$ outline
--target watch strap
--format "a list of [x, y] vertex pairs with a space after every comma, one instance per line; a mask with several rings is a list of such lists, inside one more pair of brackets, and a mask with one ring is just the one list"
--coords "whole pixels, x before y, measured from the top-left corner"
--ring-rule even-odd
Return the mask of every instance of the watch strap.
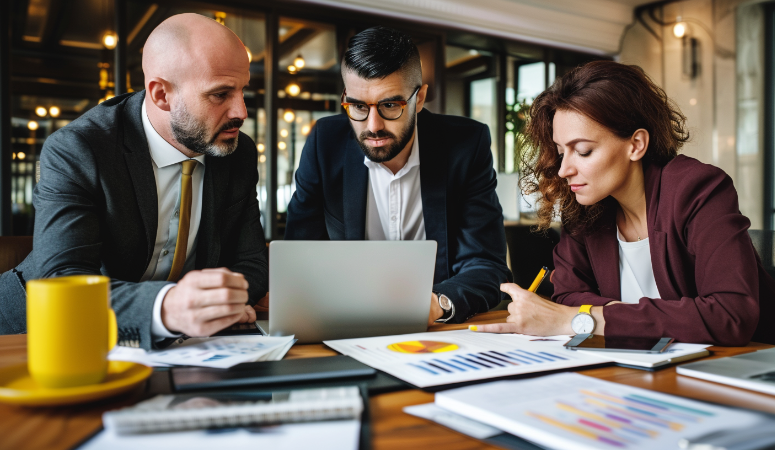
[[593, 305], [582, 305], [579, 309], [579, 314], [587, 314], [591, 315], [591, 309]]

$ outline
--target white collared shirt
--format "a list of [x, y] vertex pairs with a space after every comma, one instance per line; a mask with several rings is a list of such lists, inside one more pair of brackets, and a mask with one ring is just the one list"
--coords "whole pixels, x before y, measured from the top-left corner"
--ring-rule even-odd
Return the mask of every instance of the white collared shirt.
[[627, 242], [623, 240], [617, 225], [617, 238], [619, 246], [619, 256], [621, 301], [625, 303], [639, 303], [640, 298], [644, 297], [651, 298], [661, 298], [655, 280], [651, 258], [648, 238], [635, 242]]
[[[175, 247], [178, 224], [179, 204], [182, 162], [190, 159], [170, 144], [154, 129], [148, 117], [145, 100], [142, 109], [142, 121], [150, 152], [155, 180], [158, 206], [158, 221], [153, 253], [149, 264], [139, 281], [152, 281], [166, 280], [171, 268]], [[183, 273], [193, 269], [196, 257], [197, 234], [201, 218], [203, 182], [205, 167], [205, 155], [194, 158], [198, 162], [192, 174], [192, 204], [186, 262], [184, 266]], [[180, 336], [166, 329], [161, 319], [161, 306], [165, 295], [175, 284], [169, 284], [158, 293], [154, 304], [152, 334], [155, 339]]]
[[376, 163], [365, 157], [364, 162], [369, 171], [369, 190], [367, 198], [365, 239], [370, 240], [425, 240], [426, 236], [422, 206], [420, 174], [419, 142], [417, 130], [415, 125], [414, 139], [410, 154], [406, 164], [395, 174], [381, 163]]

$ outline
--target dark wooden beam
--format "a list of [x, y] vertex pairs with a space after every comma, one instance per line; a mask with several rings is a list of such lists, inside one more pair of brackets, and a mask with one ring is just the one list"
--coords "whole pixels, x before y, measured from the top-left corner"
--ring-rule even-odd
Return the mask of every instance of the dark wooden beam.
[[11, 98], [12, 94], [10, 77], [11, 71], [11, 50], [13, 15], [12, 10], [12, 1], [0, 1], [0, 235], [7, 236], [12, 235], [11, 186]]
[[322, 30], [315, 28], [305, 28], [300, 29], [286, 38], [279, 44], [277, 61], [289, 55], [293, 55], [299, 48], [319, 34]]
[[13, 6], [11, 12], [13, 16], [12, 27], [12, 40], [13, 46], [18, 46], [23, 42], [22, 37], [24, 34], [26, 26], [29, 6], [29, 0], [17, 0], [10, 2]]
[[277, 206], [278, 172], [277, 162], [278, 152], [277, 146], [278, 142], [277, 129], [278, 111], [277, 99], [278, 81], [277, 58], [279, 54], [279, 14], [273, 10], [265, 15], [265, 41], [264, 62], [265, 92], [269, 95], [264, 95], [264, 106], [266, 123], [265, 130], [265, 136], [266, 174], [265, 185], [267, 192], [266, 201], [263, 206], [265, 220], [264, 229], [267, 241], [279, 238]]
[[127, 92], [126, 80], [127, 52], [127, 43], [128, 33], [126, 20], [127, 10], [126, 0], [114, 0], [114, 25], [117, 38], [117, 44], [114, 50], [114, 95], [118, 96]]
[[41, 35], [40, 47], [49, 48], [59, 47], [59, 42], [67, 26], [68, 21], [67, 19], [69, 14], [72, 9], [71, 1], [67, 0], [50, 0], [44, 28]]

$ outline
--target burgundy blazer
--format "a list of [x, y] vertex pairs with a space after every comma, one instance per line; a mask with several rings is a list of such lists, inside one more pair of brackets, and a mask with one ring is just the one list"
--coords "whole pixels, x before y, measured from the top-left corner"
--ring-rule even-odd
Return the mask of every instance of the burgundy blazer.
[[[751, 222], [739, 212], [737, 193], [730, 177], [718, 168], [680, 154], [664, 167], [644, 165], [649, 244], [654, 275], [661, 299], [641, 298], [638, 304], [615, 304], [604, 308], [605, 334], [611, 336], [672, 337], [678, 341], [744, 347], [750, 340], [775, 344], [775, 281], [766, 273], [747, 232]], [[576, 306], [587, 304], [599, 306], [621, 298], [619, 256], [614, 207], [609, 205], [593, 231], [574, 236], [564, 232], [554, 251], [555, 272], [553, 276], [554, 291], [553, 300], [563, 305]]]

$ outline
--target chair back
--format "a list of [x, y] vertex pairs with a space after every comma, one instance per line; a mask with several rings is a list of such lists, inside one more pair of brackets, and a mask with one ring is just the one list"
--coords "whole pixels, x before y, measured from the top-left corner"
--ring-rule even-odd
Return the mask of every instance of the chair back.
[[25, 259], [32, 250], [33, 246], [33, 236], [0, 236], [0, 274], [15, 267]]
[[775, 254], [773, 245], [775, 241], [775, 231], [767, 230], [753, 230], [749, 229], [748, 232], [754, 247], [759, 256], [766, 271], [771, 277], [775, 278], [775, 266], [773, 263], [773, 254]]

